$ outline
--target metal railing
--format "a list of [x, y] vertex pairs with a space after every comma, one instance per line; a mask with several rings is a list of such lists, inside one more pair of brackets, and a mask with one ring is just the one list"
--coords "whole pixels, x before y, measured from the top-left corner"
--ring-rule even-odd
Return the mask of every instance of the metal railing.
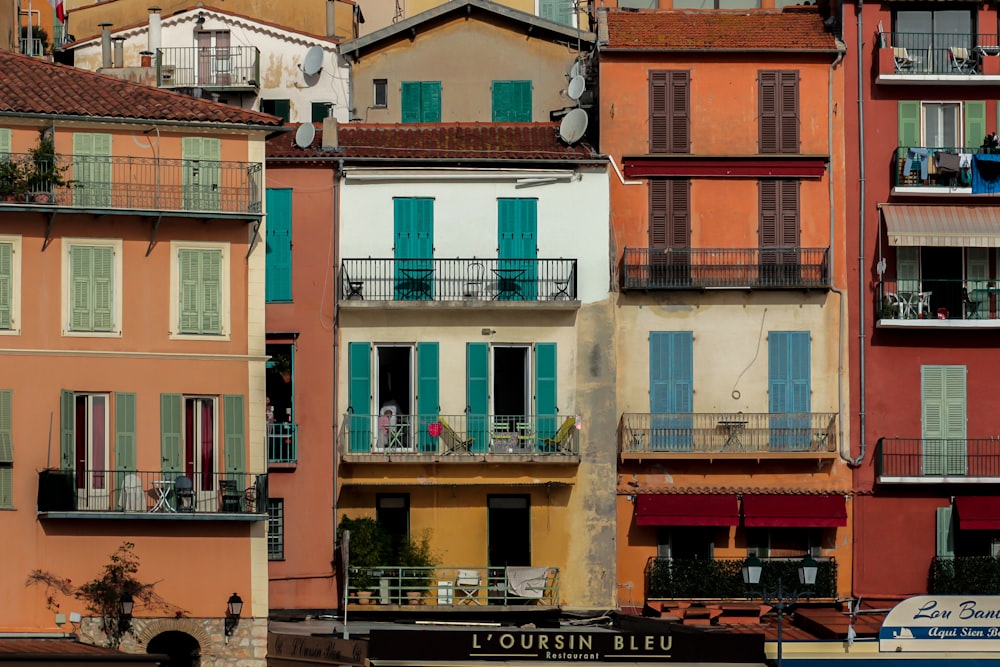
[[579, 454], [577, 418], [573, 416], [553, 415], [397, 415], [388, 423], [379, 415], [361, 415], [348, 412], [344, 417], [341, 433], [343, 454], [409, 454], [419, 456], [449, 455], [458, 457], [466, 455], [495, 455], [499, 458], [541, 455], [574, 456]]
[[44, 470], [39, 473], [38, 512], [124, 513], [138, 515], [157, 513], [175, 515], [179, 518], [194, 514], [267, 514], [267, 475], [246, 473], [184, 473], [173, 471], [143, 471], [83, 469], [65, 470]]
[[957, 478], [982, 478], [993, 481], [1000, 479], [1000, 438], [986, 438], [944, 439], [940, 438], [880, 438], [877, 444], [875, 462], [878, 479], [899, 478], [931, 478], [932, 483], [942, 477]]
[[0, 205], [14, 203], [31, 203], [88, 209], [128, 209], [162, 211], [186, 211], [210, 213], [260, 213], [262, 209], [262, 167], [260, 163], [111, 156], [107, 157], [60, 155], [51, 161], [33, 159], [27, 154], [11, 154], [0, 158]]
[[167, 47], [158, 49], [156, 55], [157, 85], [164, 88], [181, 87], [198, 87], [214, 89], [246, 88], [253, 89], [259, 88], [259, 48], [252, 46], [230, 46], [226, 47]]
[[[917, 279], [883, 280], [877, 291], [877, 311], [879, 320], [994, 320], [1000, 318], [1000, 291], [995, 281], [981, 280], [923, 278]], [[955, 273], [961, 273], [962, 265], [955, 265]]]
[[837, 426], [836, 413], [623, 413], [619, 428], [619, 446], [621, 454], [653, 453], [742, 454], [805, 452], [822, 453], [836, 452], [837, 442]]
[[623, 287], [627, 289], [655, 290], [662, 289], [743, 288], [775, 289], [790, 288], [820, 288], [829, 287], [828, 248], [745, 248], [741, 249], [705, 248], [691, 249], [625, 248], [623, 259]]
[[359, 258], [343, 259], [341, 267], [341, 293], [343, 299], [381, 301], [532, 301], [575, 300], [577, 296], [577, 259], [506, 259], [474, 258], [427, 259]]
[[[747, 597], [748, 585], [743, 582], [742, 571], [746, 559], [686, 559], [650, 557], [645, 568], [647, 598], [672, 599], [737, 599]], [[800, 558], [762, 558], [762, 571], [758, 588], [774, 590], [779, 576], [784, 583], [798, 582], [797, 570], [801, 562]], [[816, 598], [837, 598], [837, 564], [834, 558], [817, 559], [818, 567], [815, 586], [809, 587]]]
[[983, 147], [938, 147], [898, 146], [894, 152], [892, 169], [894, 187], [929, 187], [953, 190], [961, 188], [971, 188], [972, 178], [971, 155], [979, 153], [996, 152], [996, 149]]
[[275, 422], [268, 424], [267, 430], [268, 458], [268, 463], [297, 463], [297, 424], [288, 422]]
[[958, 75], [977, 74], [982, 72], [981, 60], [984, 55], [998, 55], [998, 34], [958, 34], [894, 32], [882, 35], [883, 40], [882, 45], [905, 50], [906, 58], [897, 62], [895, 72], [903, 75], [953, 74]]
[[932, 559], [930, 571], [928, 592], [933, 595], [972, 595], [977, 596], [1000, 595], [1000, 558], [991, 556], [951, 557], [936, 556]]
[[347, 578], [348, 604], [395, 605], [400, 604], [446, 606], [520, 605], [526, 604], [558, 606], [560, 598], [560, 571], [554, 567], [418, 567], [381, 566], [369, 568], [351, 567]]

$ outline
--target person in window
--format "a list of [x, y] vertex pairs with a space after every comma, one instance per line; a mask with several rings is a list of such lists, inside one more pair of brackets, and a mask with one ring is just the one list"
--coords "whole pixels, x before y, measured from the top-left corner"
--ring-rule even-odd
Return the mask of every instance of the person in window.
[[392, 410], [388, 407], [384, 407], [378, 421], [378, 433], [377, 438], [379, 448], [386, 448], [389, 438], [389, 433], [394, 416]]

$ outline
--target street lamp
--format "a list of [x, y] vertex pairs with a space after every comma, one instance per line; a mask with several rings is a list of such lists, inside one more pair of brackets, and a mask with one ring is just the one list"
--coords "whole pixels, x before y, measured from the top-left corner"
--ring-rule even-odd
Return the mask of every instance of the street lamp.
[[[782, 577], [778, 576], [776, 591], [750, 591], [746, 593], [747, 597], [759, 597], [766, 604], [774, 607], [778, 613], [777, 640], [777, 667], [781, 667], [782, 661], [783, 615], [785, 609], [790, 609], [798, 603], [800, 598], [812, 597], [814, 593], [808, 590], [794, 590], [789, 593], [783, 592]], [[805, 587], [811, 587], [815, 585], [818, 568], [818, 564], [816, 560], [807, 555], [801, 562], [798, 569], [799, 584]], [[762, 568], [761, 560], [755, 556], [749, 556], [742, 567], [744, 583], [748, 586], [759, 586]]]
[[224, 628], [226, 637], [232, 636], [238, 624], [242, 609], [243, 601], [235, 591], [227, 602], [227, 608]]
[[130, 627], [134, 608], [134, 601], [132, 595], [127, 592], [121, 594], [118, 602], [119, 608], [119, 625], [120, 633], [124, 634]]

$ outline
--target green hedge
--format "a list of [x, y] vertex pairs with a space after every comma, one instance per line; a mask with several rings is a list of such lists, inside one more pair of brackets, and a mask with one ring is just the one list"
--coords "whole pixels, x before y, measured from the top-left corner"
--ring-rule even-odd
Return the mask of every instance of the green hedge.
[[1000, 558], [983, 556], [979, 557], [934, 558], [931, 565], [929, 588], [930, 594], [947, 595], [1000, 595]]
[[[744, 598], [750, 587], [743, 583], [742, 568], [746, 560], [689, 560], [658, 558], [654, 557], [647, 562], [647, 597], [673, 599], [696, 598]], [[776, 590], [779, 577], [787, 591], [803, 589], [798, 580], [799, 559], [782, 560], [764, 560], [760, 584], [751, 588], [772, 592]], [[837, 588], [837, 568], [835, 560], [819, 561], [816, 584], [810, 588], [817, 598], [835, 598]]]

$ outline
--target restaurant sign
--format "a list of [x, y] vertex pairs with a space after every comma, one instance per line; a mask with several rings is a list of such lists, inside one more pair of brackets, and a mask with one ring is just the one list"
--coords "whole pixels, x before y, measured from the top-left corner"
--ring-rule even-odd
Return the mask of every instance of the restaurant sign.
[[324, 665], [353, 665], [357, 667], [364, 667], [367, 662], [367, 642], [326, 636], [289, 635], [276, 633], [268, 633], [268, 657]]
[[514, 630], [491, 628], [483, 631], [433, 631], [433, 637], [425, 631], [372, 629], [370, 636], [369, 656], [372, 661], [385, 660], [465, 661], [470, 660], [493, 661], [543, 661], [564, 662], [593, 661], [670, 662], [764, 662], [764, 635], [698, 631], [647, 633], [608, 631]]
[[879, 649], [885, 652], [930, 651], [958, 651], [967, 652], [1000, 651], [1000, 596], [916, 596], [904, 600], [890, 611], [882, 625], [879, 636]]

